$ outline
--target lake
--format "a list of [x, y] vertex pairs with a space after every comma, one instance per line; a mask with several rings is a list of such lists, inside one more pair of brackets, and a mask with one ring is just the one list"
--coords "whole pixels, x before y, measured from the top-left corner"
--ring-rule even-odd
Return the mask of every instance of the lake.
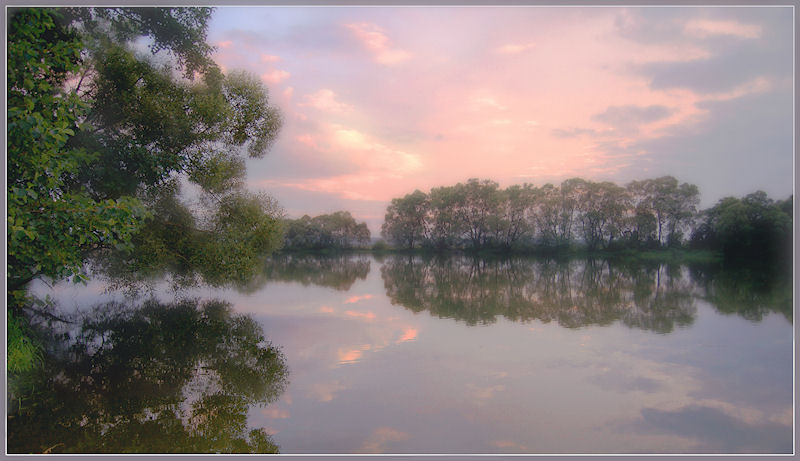
[[[791, 278], [752, 270], [572, 259], [382, 256], [354, 255], [336, 256], [282, 256], [274, 258], [257, 278], [243, 286], [178, 288], [158, 279], [135, 300], [98, 279], [85, 286], [38, 284], [36, 292], [56, 299], [61, 317], [91, 319], [91, 329], [56, 325], [62, 342], [50, 347], [55, 358], [34, 397], [18, 403], [27, 413], [9, 418], [9, 451], [237, 451], [278, 449], [283, 453], [791, 453], [793, 448], [793, 335]], [[270, 437], [256, 436], [261, 427]]]

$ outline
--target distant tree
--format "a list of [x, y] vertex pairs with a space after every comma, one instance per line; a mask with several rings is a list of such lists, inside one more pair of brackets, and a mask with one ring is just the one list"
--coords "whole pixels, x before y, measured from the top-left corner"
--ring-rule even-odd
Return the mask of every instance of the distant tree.
[[466, 231], [466, 220], [464, 214], [466, 198], [463, 187], [445, 186], [431, 189], [429, 196], [429, 213], [426, 220], [429, 224], [430, 244], [437, 249], [453, 248], [459, 246]]
[[488, 245], [491, 235], [496, 233], [496, 229], [501, 225], [498, 213], [502, 199], [499, 190], [499, 185], [494, 181], [471, 178], [463, 187], [465, 200], [463, 214], [465, 219], [466, 231], [470, 244], [474, 249]]
[[762, 191], [758, 191], [742, 198], [728, 197], [722, 199], [710, 209], [704, 211], [702, 221], [691, 237], [696, 246], [706, 246], [719, 249], [728, 257], [739, 256], [757, 256], [761, 258], [790, 257], [793, 215], [786, 212], [785, 202], [775, 202]]
[[414, 192], [403, 197], [393, 199], [387, 210], [380, 234], [388, 241], [397, 246], [408, 249], [412, 249], [421, 245], [428, 238], [428, 228], [426, 219], [430, 204], [428, 195], [416, 189]]
[[539, 191], [532, 185], [527, 183], [522, 185], [513, 185], [504, 190], [500, 191], [500, 225], [497, 229], [499, 232], [495, 240], [505, 248], [512, 248], [520, 242], [532, 239], [535, 228], [531, 218], [535, 204], [539, 196]]
[[350, 213], [346, 211], [339, 211], [334, 213], [317, 216], [313, 218], [306, 215], [297, 220], [287, 219], [284, 222], [286, 229], [284, 244], [285, 249], [314, 249], [335, 248], [344, 249], [367, 246], [370, 241], [370, 232], [365, 222], [357, 223]]
[[646, 214], [651, 214], [655, 218], [656, 230], [656, 239], [660, 245], [670, 242], [679, 243], [681, 239], [682, 226], [690, 221], [696, 212], [696, 207], [699, 202], [699, 191], [696, 186], [685, 183], [681, 184], [672, 176], [665, 176], [659, 178], [640, 181], [634, 181], [628, 185], [628, 189], [632, 194], [637, 214], [640, 218], [636, 222], [647, 226]]

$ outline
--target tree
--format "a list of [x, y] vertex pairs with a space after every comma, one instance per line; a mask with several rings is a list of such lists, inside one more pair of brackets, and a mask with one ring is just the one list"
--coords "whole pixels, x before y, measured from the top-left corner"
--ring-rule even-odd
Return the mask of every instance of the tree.
[[539, 197], [539, 191], [532, 185], [527, 183], [522, 185], [513, 185], [502, 191], [501, 192], [502, 215], [500, 228], [501, 234], [497, 238], [498, 242], [504, 247], [509, 249], [515, 246], [518, 242], [523, 241], [531, 237], [535, 229], [532, 224], [530, 217], [536, 202]]
[[97, 199], [68, 186], [69, 177], [91, 164], [95, 156], [83, 149], [68, 147], [68, 140], [82, 128], [79, 119], [88, 111], [88, 104], [72, 92], [62, 92], [61, 88], [68, 77], [79, 69], [82, 46], [78, 36], [56, 23], [56, 13], [46, 10], [30, 9], [17, 12], [10, 20], [8, 42], [8, 229], [8, 290], [17, 301], [21, 295], [16, 292], [37, 276], [60, 278], [80, 274], [86, 254], [97, 247], [127, 244], [145, 214], [139, 203], [131, 198]]
[[463, 187], [465, 199], [463, 214], [465, 218], [467, 235], [472, 248], [478, 248], [486, 245], [494, 230], [500, 225], [497, 212], [501, 201], [498, 183], [488, 180], [479, 180], [471, 177], [467, 182]]
[[704, 220], [692, 236], [693, 242], [721, 250], [726, 257], [754, 256], [769, 261], [778, 258], [790, 259], [790, 254], [792, 231], [792, 215], [786, 213], [784, 203], [772, 201], [762, 190], [741, 198], [727, 197], [722, 199], [711, 208], [703, 212]]
[[430, 242], [433, 247], [439, 249], [456, 248], [461, 242], [462, 236], [465, 232], [466, 223], [463, 213], [466, 199], [463, 188], [451, 186], [444, 186], [431, 189], [429, 196], [429, 213], [426, 219], [430, 226]]
[[312, 218], [306, 215], [296, 220], [289, 219], [285, 220], [286, 232], [284, 248], [291, 250], [324, 249], [348, 249], [356, 247], [364, 247], [368, 245], [370, 240], [370, 232], [365, 222], [357, 223], [350, 213], [346, 211], [338, 211], [334, 213], [322, 215]]
[[[221, 258], [268, 253], [279, 246], [279, 209], [269, 200], [242, 190], [243, 156], [262, 157], [276, 137], [282, 121], [259, 80], [242, 73], [223, 74], [210, 58], [211, 48], [204, 40], [211, 9], [203, 8], [77, 8], [58, 10], [33, 8], [10, 11], [8, 41], [8, 268], [9, 308], [16, 317], [27, 304], [25, 285], [36, 277], [85, 279], [84, 263], [99, 252], [136, 250], [128, 258], [153, 261], [159, 257], [231, 270], [223, 276], [242, 277], [253, 268], [253, 257], [232, 265], [209, 260], [211, 254]], [[179, 198], [179, 177], [199, 185], [204, 195], [199, 207], [203, 216], [231, 217], [237, 212], [235, 235], [213, 219], [188, 219], [189, 209]], [[167, 52], [169, 58], [158, 61], [135, 52], [135, 40], [146, 38], [153, 53]], [[187, 240], [177, 247], [170, 247], [171, 235], [166, 229], [188, 229], [196, 241]], [[158, 209], [161, 204], [169, 204], [169, 210]], [[160, 253], [147, 255], [154, 248]]]
[[[696, 212], [696, 207], [699, 202], [699, 191], [696, 186], [685, 183], [679, 185], [678, 180], [671, 176], [665, 176], [659, 178], [640, 181], [634, 181], [627, 186], [633, 196], [637, 213], [645, 217], [648, 212], [654, 216], [656, 225], [656, 239], [660, 245], [671, 242], [681, 242], [681, 228]], [[642, 218], [641, 222], [646, 223], [647, 219]], [[666, 225], [667, 233], [663, 232]]]
[[416, 189], [414, 192], [403, 197], [393, 199], [387, 210], [381, 230], [381, 235], [392, 243], [407, 249], [414, 249], [415, 245], [419, 245], [428, 237], [428, 232], [426, 219], [429, 207], [429, 199], [427, 195]]

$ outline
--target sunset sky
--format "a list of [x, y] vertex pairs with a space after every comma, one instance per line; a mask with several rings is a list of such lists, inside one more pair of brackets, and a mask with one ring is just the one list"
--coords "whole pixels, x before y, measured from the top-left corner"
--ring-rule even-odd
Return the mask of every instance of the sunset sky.
[[726, 195], [742, 195], [761, 189], [774, 198], [787, 198], [793, 190], [793, 28], [791, 7], [221, 7], [215, 11], [208, 38], [218, 49], [215, 58], [225, 71], [244, 69], [260, 77], [286, 119], [278, 141], [267, 157], [248, 163], [248, 185], [276, 197], [291, 218], [348, 209], [377, 235], [388, 201], [414, 191], [462, 182], [472, 177], [496, 180], [503, 188], [513, 183], [554, 184], [573, 176], [624, 183], [668, 174], [699, 186], [704, 208]]

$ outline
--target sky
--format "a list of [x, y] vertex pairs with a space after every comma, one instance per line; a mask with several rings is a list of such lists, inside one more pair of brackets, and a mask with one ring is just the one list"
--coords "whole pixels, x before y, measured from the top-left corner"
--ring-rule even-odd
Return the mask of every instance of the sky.
[[271, 103], [279, 107], [285, 120], [277, 142], [266, 157], [248, 162], [248, 186], [266, 192], [277, 198], [290, 218], [348, 210], [377, 236], [390, 199], [475, 178], [495, 180], [501, 187], [528, 182], [538, 186], [574, 177], [625, 184], [630, 181], [669, 175], [699, 187], [703, 209], [725, 196], [742, 196], [761, 189], [777, 200], [793, 193], [793, 24], [791, 7], [343, 7], [298, 6], [292, 7], [217, 7], [209, 28], [208, 42], [217, 47], [215, 59], [226, 73], [241, 68], [259, 77], [268, 90]]

